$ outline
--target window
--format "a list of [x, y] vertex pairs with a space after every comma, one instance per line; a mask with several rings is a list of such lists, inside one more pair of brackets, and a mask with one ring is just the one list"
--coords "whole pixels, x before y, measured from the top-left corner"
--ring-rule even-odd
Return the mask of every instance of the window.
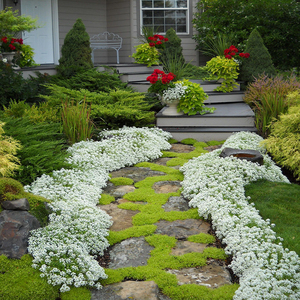
[[188, 15], [188, 5], [189, 0], [141, 0], [141, 27], [150, 27], [154, 29], [158, 29], [157, 31], [161, 33], [165, 33], [168, 29], [173, 28], [177, 33], [188, 34], [189, 32], [189, 28], [188, 24], [189, 20]]

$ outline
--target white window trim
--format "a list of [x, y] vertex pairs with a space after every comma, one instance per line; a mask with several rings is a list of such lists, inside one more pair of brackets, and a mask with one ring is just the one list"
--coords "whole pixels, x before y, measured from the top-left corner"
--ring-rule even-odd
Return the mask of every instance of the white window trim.
[[[181, 35], [186, 36], [190, 35], [190, 11], [191, 9], [190, 4], [190, 0], [187, 0], [187, 8], [142, 8], [142, 0], [140, 0], [140, 25], [141, 23], [140, 30], [140, 35], [144, 35], [142, 34], [143, 20], [143, 14], [142, 14], [144, 10], [150, 10], [148, 11], [159, 10], [183, 10], [187, 12], [186, 14], [186, 18], [187, 22], [186, 24], [187, 32], [176, 32], [177, 35]], [[161, 32], [161, 34], [166, 34], [163, 32]]]

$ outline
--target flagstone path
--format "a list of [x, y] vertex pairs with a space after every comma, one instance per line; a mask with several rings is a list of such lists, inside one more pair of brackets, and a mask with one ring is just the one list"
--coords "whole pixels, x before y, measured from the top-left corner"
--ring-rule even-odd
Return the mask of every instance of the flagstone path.
[[[166, 173], [159, 171], [152, 170], [146, 167], [127, 167], [111, 173], [111, 178], [125, 177], [133, 180], [133, 184], [129, 185], [116, 186], [110, 181], [105, 189], [104, 193], [115, 197], [115, 201], [106, 205], [100, 205], [101, 209], [106, 211], [111, 216], [114, 223], [110, 229], [111, 231], [118, 232], [128, 229], [134, 226], [133, 219], [140, 211], [119, 208], [118, 206], [132, 201], [125, 199], [127, 194], [139, 189], [135, 184], [149, 177], [165, 176]], [[212, 234], [212, 230], [209, 223], [199, 218], [189, 218], [170, 221], [162, 220], [152, 223], [156, 226], [155, 235], [162, 235], [176, 238], [176, 244], [171, 250], [170, 256], [174, 256], [178, 257], [190, 253], [201, 253], [210, 247], [215, 247], [220, 248], [220, 242], [216, 241], [208, 244], [188, 241], [188, 237], [201, 233], [208, 234]], [[147, 266], [148, 262], [155, 247], [149, 244], [143, 235], [138, 237], [131, 237], [124, 240], [111, 246], [100, 260], [100, 264], [107, 269], [116, 270], [129, 267]], [[200, 266], [195, 263], [195, 266], [178, 269], [168, 268], [163, 268], [167, 273], [176, 275], [178, 285], [182, 285], [193, 284], [214, 289], [224, 285], [232, 285], [232, 279], [229, 271], [226, 265], [225, 259], [214, 259], [207, 256], [206, 265]], [[129, 299], [144, 300], [163, 300], [172, 299], [162, 293], [155, 281], [139, 281], [129, 278], [122, 281], [106, 285], [100, 290], [92, 290], [92, 300], [125, 300]], [[169, 197], [167, 202], [160, 206], [165, 212], [186, 212], [190, 210], [187, 199], [180, 195]], [[165, 180], [156, 182], [152, 185], [155, 195], [178, 192], [181, 186], [178, 180]], [[171, 151], [179, 153], [188, 153], [194, 150], [194, 146], [179, 144], [173, 144]], [[163, 167], [172, 158], [164, 157], [152, 162]], [[147, 205], [147, 202], [141, 201], [134, 201], [133, 203], [139, 205]], [[208, 147], [208, 150], [212, 150], [217, 147]], [[179, 166], [175, 166], [174, 169], [179, 169]]]

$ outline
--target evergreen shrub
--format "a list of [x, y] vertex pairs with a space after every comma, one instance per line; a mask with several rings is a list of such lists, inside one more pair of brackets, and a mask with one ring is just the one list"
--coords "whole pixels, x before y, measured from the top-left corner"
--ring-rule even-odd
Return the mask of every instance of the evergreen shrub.
[[298, 181], [300, 181], [300, 105], [296, 106], [291, 106], [286, 114], [281, 114], [279, 120], [271, 125], [271, 133], [268, 138], [264, 140], [264, 144], [267, 150], [272, 156], [275, 162], [291, 171]]
[[85, 71], [94, 67], [91, 59], [91, 55], [90, 38], [83, 23], [81, 19], [77, 19], [71, 30], [67, 34], [64, 40], [64, 43], [61, 50], [62, 55], [59, 61], [59, 65], [57, 67], [58, 74], [68, 78], [79, 72]]
[[22, 145], [22, 147], [17, 153], [18, 158], [20, 159], [21, 165], [20, 169], [16, 173], [13, 178], [17, 179], [23, 184], [29, 184], [36, 179], [35, 178], [44, 174], [50, 174], [54, 170], [70, 167], [64, 160], [67, 156], [66, 149], [66, 141], [60, 132], [61, 124], [59, 123], [50, 123], [52, 124], [42, 123], [34, 124], [27, 118], [4, 118], [5, 124], [4, 129], [6, 134], [20, 141]]
[[247, 42], [245, 52], [249, 53], [250, 57], [244, 60], [240, 68], [240, 80], [247, 82], [252, 82], [262, 74], [264, 74], [270, 77], [276, 75], [276, 71], [272, 61], [271, 55], [270, 55], [268, 50], [265, 46], [262, 38], [258, 31], [255, 28], [251, 33]]

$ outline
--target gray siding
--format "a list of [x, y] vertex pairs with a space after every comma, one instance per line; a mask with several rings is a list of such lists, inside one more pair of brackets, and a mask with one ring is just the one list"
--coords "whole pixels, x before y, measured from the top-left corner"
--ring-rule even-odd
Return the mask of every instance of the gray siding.
[[[81, 18], [86, 28], [87, 33], [91, 36], [105, 31], [107, 30], [106, 0], [84, 0], [86, 1], [78, 0], [58, 0], [59, 24], [59, 42], [61, 47], [64, 41], [65, 36], [73, 26], [77, 19]], [[96, 62], [101, 60], [102, 64], [107, 62], [107, 52], [104, 50], [97, 50], [95, 53], [95, 60]]]
[[[131, 38], [132, 34], [131, 29], [131, 1], [117, 0], [108, 0], [107, 3], [107, 31], [115, 33], [121, 36], [123, 40], [122, 49], [118, 52], [120, 52], [120, 63], [127, 63], [132, 62], [128, 55], [131, 55]], [[116, 63], [116, 54], [115, 50], [108, 50], [108, 62]]]

